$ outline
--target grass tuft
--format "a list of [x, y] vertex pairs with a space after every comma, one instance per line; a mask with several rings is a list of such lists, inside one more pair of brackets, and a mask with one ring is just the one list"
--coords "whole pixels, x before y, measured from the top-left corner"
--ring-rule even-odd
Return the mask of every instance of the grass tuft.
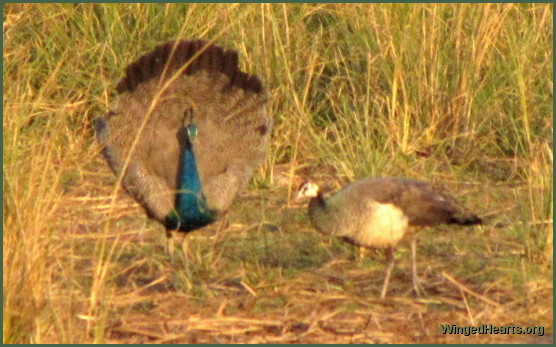
[[[462, 336], [440, 334], [439, 324], [544, 326], [551, 340], [553, 284], [553, 5], [547, 4], [19, 4], [4, 4], [3, 137], [3, 343], [462, 343], [539, 342], [540, 336], [498, 335]], [[188, 259], [171, 264], [164, 251], [165, 238], [161, 225], [147, 220], [137, 203], [114, 186], [116, 181], [99, 154], [90, 121], [110, 108], [116, 84], [127, 64], [163, 41], [201, 37], [239, 51], [242, 68], [260, 76], [271, 91], [275, 127], [268, 162], [255, 176], [249, 190], [233, 206], [225, 222], [188, 235]], [[411, 296], [409, 250], [401, 247], [387, 300], [377, 300], [384, 271], [384, 257], [378, 252], [362, 255], [358, 250], [337, 240], [325, 240], [310, 227], [303, 208], [290, 201], [298, 184], [309, 177], [335, 190], [351, 180], [368, 176], [401, 176], [432, 181], [452, 191], [488, 222], [472, 230], [433, 229], [422, 233], [418, 261], [429, 296], [421, 300]]]

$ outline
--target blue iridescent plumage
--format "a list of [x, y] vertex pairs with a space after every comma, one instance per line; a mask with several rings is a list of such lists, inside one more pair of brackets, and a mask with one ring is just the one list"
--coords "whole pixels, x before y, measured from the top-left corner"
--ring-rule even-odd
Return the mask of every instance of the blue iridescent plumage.
[[208, 208], [206, 199], [202, 191], [201, 182], [193, 149], [193, 145], [196, 140], [198, 130], [195, 124], [191, 124], [186, 128], [187, 136], [187, 142], [183, 152], [181, 175], [180, 176], [180, 188], [176, 195], [175, 209], [170, 212], [165, 221], [166, 227], [170, 229], [178, 229], [182, 231], [189, 231], [197, 229], [211, 223], [215, 220], [215, 213]]

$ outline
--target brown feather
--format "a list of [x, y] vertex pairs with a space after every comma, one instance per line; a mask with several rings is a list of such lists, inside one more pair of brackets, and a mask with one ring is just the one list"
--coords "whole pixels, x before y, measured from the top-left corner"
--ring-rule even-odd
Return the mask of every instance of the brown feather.
[[[175, 194], [177, 188], [180, 154], [183, 150], [178, 134], [179, 129], [193, 122], [198, 126], [198, 136], [194, 148], [203, 191], [210, 207], [221, 213], [227, 209], [237, 195], [246, 185], [253, 171], [264, 162], [273, 120], [265, 107], [269, 97], [259, 78], [241, 71], [238, 65], [238, 54], [232, 50], [226, 50], [201, 40], [192, 41], [168, 42], [157, 47], [127, 67], [126, 74], [117, 85], [118, 96], [112, 110], [106, 117], [97, 121], [97, 133], [109, 163], [116, 174], [122, 170], [125, 161], [131, 151], [130, 164], [124, 176], [123, 185], [147, 211], [150, 216], [162, 222], [173, 207]], [[146, 120], [146, 126], [140, 134], [140, 127]], [[132, 148], [137, 137], [136, 147]]]

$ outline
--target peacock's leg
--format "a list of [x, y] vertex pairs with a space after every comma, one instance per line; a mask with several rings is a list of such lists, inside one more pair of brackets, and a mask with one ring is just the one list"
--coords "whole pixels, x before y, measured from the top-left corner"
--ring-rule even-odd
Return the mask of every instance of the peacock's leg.
[[167, 242], [166, 247], [166, 251], [170, 259], [171, 264], [175, 264], [174, 255], [175, 250], [174, 239], [172, 234], [172, 230], [168, 230], [167, 228], [166, 232]]
[[387, 291], [391, 275], [393, 269], [395, 264], [394, 252], [394, 248], [392, 247], [388, 247], [385, 251], [385, 253], [387, 261], [387, 265], [385, 277], [382, 289], [380, 298], [383, 299], [385, 298]]
[[214, 237], [213, 247], [216, 242], [220, 241], [224, 231], [230, 226], [230, 220], [227, 212], [221, 216], [216, 228], [216, 232], [214, 236]]
[[183, 233], [182, 232], [183, 236], [181, 244], [182, 252], [184, 260], [184, 267], [186, 272], [187, 278], [191, 284], [192, 277], [191, 276], [190, 263], [191, 253], [189, 245], [189, 238], [187, 234], [188, 233]]

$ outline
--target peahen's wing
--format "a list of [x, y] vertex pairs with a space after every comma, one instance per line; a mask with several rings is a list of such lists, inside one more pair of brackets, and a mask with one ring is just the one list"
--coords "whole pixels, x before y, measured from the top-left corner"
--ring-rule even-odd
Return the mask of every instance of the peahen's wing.
[[124, 170], [123, 184], [130, 193], [147, 211], [151, 217], [162, 222], [174, 205], [175, 193], [178, 186], [179, 163], [183, 145], [178, 136], [179, 129], [193, 121], [198, 126], [198, 138], [194, 147], [203, 190], [209, 206], [218, 210], [226, 210], [238, 191], [246, 184], [254, 169], [264, 161], [272, 124], [272, 120], [265, 107], [268, 96], [259, 79], [239, 70], [237, 52], [226, 50], [199, 40], [191, 41], [169, 42], [144, 55], [127, 68], [126, 75], [119, 83], [117, 88], [119, 95], [112, 110], [105, 119], [96, 120], [97, 136], [103, 147], [103, 152], [113, 170], [118, 174]]
[[453, 223], [467, 225], [477, 224], [481, 222], [479, 218], [465, 209], [456, 199], [424, 182], [410, 179], [390, 178], [362, 179], [347, 186], [343, 195], [348, 196], [351, 203], [356, 204], [360, 204], [367, 200], [373, 200], [385, 204], [392, 204], [401, 209], [408, 218], [410, 226], [431, 226], [446, 223]]

